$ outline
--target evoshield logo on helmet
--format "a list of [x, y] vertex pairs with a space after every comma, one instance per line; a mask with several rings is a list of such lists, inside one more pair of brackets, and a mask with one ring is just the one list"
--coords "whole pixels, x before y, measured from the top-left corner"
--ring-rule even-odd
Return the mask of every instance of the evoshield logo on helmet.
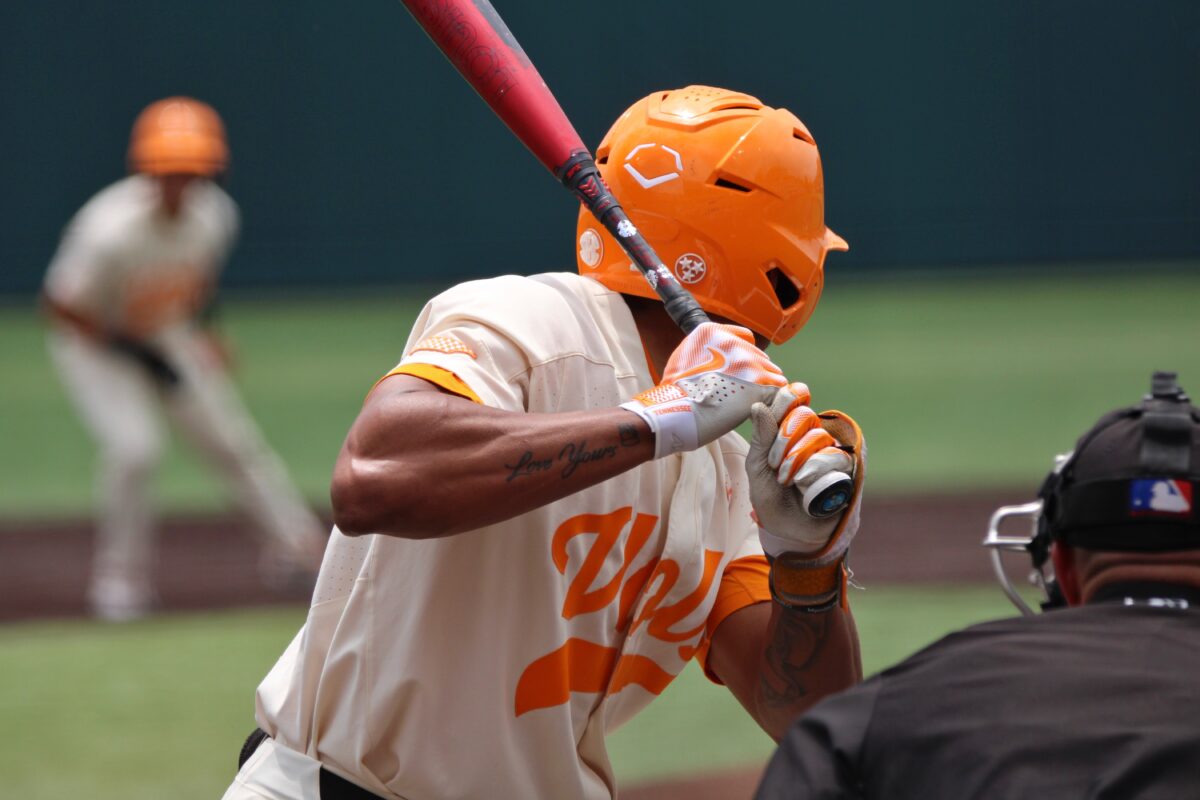
[[[654, 143], [636, 145], [625, 158], [624, 169], [646, 190], [680, 177], [683, 168], [680, 153], [665, 145], [658, 145]], [[652, 148], [658, 148], [642, 155], [638, 162], [644, 171], [653, 173], [654, 177], [648, 177], [636, 168], [632, 160], [640, 153]], [[662, 157], [659, 152], [665, 152], [673, 159], [674, 171], [669, 170], [672, 161]]]
[[682, 284], [696, 284], [705, 278], [707, 270], [707, 266], [703, 258], [694, 253], [685, 253], [676, 260], [674, 267], [675, 274]]
[[589, 267], [595, 267], [599, 262], [603, 254], [603, 242], [594, 228], [588, 228], [579, 237], [579, 256], [581, 261]]

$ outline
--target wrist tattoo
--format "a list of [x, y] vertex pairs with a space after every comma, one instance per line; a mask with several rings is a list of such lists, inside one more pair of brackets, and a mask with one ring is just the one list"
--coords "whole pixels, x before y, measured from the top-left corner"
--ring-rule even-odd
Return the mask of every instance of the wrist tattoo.
[[619, 440], [621, 445], [625, 447], [635, 446], [641, 442], [641, 436], [635, 424], [622, 424], [618, 425]]
[[768, 706], [779, 708], [791, 706], [810, 692], [804, 683], [805, 676], [825, 646], [830, 623], [828, 614], [807, 614], [791, 610], [780, 613], [770, 644], [765, 653], [765, 667], [760, 676], [760, 689], [762, 697]]

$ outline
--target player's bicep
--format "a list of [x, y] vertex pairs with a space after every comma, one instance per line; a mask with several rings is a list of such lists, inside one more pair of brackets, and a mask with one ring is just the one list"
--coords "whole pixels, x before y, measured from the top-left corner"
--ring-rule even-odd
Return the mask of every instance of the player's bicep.
[[479, 420], [478, 412], [489, 413], [483, 406], [445, 391], [433, 383], [404, 374], [387, 377], [373, 389], [351, 427], [336, 460], [330, 491], [334, 521], [345, 534], [357, 534], [390, 530], [419, 529], [411, 523], [410, 516], [429, 517], [425, 506], [431, 504], [437, 512], [432, 483], [443, 484], [446, 463], [462, 467], [480, 438], [478, 430], [490, 420]]
[[432, 433], [440, 431], [449, 432], [453, 425], [429, 425], [445, 412], [445, 402], [451, 402], [451, 409], [460, 413], [466, 412], [476, 403], [435, 383], [413, 375], [400, 373], [391, 373], [380, 380], [368, 395], [347, 437], [342, 456], [387, 455], [425, 438]]

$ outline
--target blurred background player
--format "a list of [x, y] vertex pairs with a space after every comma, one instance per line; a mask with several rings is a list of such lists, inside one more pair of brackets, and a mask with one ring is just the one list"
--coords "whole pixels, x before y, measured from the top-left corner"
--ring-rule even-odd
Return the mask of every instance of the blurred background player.
[[[816, 798], [1177, 798], [1194, 796], [1200, 786], [1200, 676], [1200, 525], [1194, 493], [1200, 477], [1200, 412], [1177, 385], [1174, 373], [1155, 373], [1151, 392], [1140, 404], [1106, 414], [1080, 438], [1073, 453], [1059, 458], [1034, 503], [1000, 509], [993, 518], [986, 546], [1027, 551], [1047, 595], [1044, 614], [1035, 616], [998, 568], [1005, 592], [1027, 616], [976, 625], [951, 635], [861, 685], [814, 707], [789, 731], [766, 771], [757, 800]], [[1001, 536], [997, 527], [1005, 517], [1031, 516], [1035, 532], [1025, 537]]]
[[110, 620], [133, 619], [152, 609], [155, 597], [152, 578], [153, 534], [149, 493], [151, 476], [164, 447], [160, 407], [226, 480], [237, 501], [266, 537], [262, 567], [267, 580], [290, 581], [316, 568], [322, 545], [322, 526], [305, 505], [238, 398], [226, 372], [224, 350], [207, 329], [205, 313], [212, 302], [218, 275], [238, 231], [238, 211], [232, 199], [214, 182], [228, 167], [229, 155], [222, 122], [212, 107], [188, 97], [172, 97], [150, 104], [134, 123], [128, 156], [131, 175], [99, 192], [71, 219], [45, 278], [43, 303], [53, 323], [48, 343], [53, 361], [84, 424], [99, 445], [99, 516], [89, 600], [95, 616]]
[[[399, 364], [370, 393], [340, 453], [332, 485], [335, 528], [305, 625], [258, 689], [257, 721], [228, 799], [320, 797], [609, 799], [617, 789], [604, 738], [652, 701], [694, 657], [713, 681], [725, 684], [763, 729], [777, 738], [801, 708], [860, 679], [858, 643], [845, 595], [845, 557], [858, 523], [863, 444], [856, 424], [837, 412], [817, 417], [804, 384], [791, 384], [760, 348], [790, 339], [811, 315], [820, 294], [825, 255], [846, 245], [826, 227], [818, 148], [799, 118], [748, 95], [703, 85], [645, 97], [617, 121], [597, 151], [602, 173], [647, 238], [715, 320], [683, 337], [647, 284], [585, 210], [579, 218], [578, 272], [502, 277], [460, 284], [432, 299], [418, 318]], [[801, 492], [838, 471], [856, 476], [849, 509], [816, 518], [805, 513]], [[753, 414], [755, 435], [750, 446], [733, 429]]]

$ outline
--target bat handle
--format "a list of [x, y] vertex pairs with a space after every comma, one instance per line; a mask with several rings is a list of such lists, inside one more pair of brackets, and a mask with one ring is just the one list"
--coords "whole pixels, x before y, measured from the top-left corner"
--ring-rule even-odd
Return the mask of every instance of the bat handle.
[[555, 172], [563, 184], [573, 192], [621, 246], [663, 302], [668, 315], [685, 333], [689, 333], [701, 324], [710, 320], [692, 295], [681, 286], [650, 245], [641, 235], [615, 197], [604, 182], [590, 153], [585, 149], [575, 151]]

